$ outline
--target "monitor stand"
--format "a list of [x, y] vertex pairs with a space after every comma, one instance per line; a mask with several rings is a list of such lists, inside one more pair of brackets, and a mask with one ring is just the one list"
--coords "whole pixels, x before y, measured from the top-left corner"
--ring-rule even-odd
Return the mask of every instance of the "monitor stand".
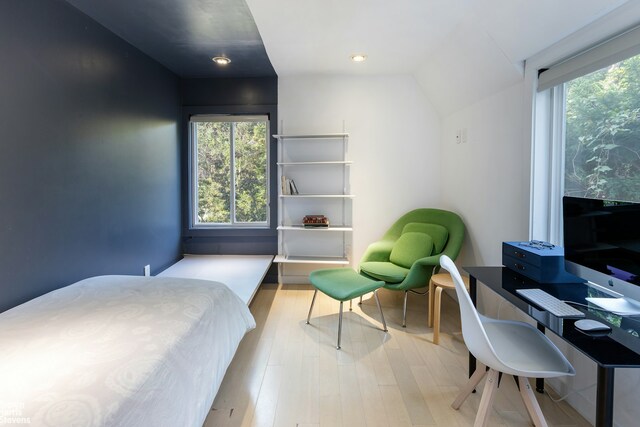
[[624, 316], [636, 316], [640, 315], [640, 302], [634, 300], [626, 297], [614, 298], [599, 298], [587, 297], [586, 300], [595, 305], [614, 314]]

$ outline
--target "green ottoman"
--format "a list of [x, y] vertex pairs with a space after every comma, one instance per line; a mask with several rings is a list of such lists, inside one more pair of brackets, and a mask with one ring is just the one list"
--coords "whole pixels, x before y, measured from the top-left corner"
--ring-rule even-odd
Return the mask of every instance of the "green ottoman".
[[310, 282], [316, 288], [313, 297], [306, 322], [308, 325], [318, 291], [319, 290], [328, 296], [340, 302], [337, 349], [340, 349], [343, 308], [343, 302], [355, 298], [360, 297], [370, 292], [374, 293], [375, 299], [381, 316], [381, 320], [384, 328], [383, 331], [387, 333], [387, 327], [376, 290], [386, 283], [382, 281], [376, 281], [362, 276], [352, 269], [348, 268], [337, 268], [335, 269], [329, 269], [317, 270], [310, 273]]

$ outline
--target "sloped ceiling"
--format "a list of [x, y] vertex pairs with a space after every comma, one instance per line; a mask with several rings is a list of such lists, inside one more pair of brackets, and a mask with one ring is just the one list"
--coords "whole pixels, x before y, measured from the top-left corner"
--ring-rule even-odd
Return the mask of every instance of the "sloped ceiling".
[[[413, 74], [422, 86], [428, 98], [443, 116], [521, 80], [524, 60], [625, 3], [625, 0], [400, 0], [392, 2], [387, 0], [247, 0], [277, 75], [322, 74]], [[368, 61], [358, 64], [350, 62], [349, 57], [352, 53], [367, 53]]]
[[[109, 0], [65, 0], [182, 77], [236, 77], [274, 75], [335, 74], [360, 75], [409, 74], [416, 78], [430, 100], [443, 116], [521, 80], [524, 60], [625, 4], [626, 0]], [[216, 67], [209, 58], [216, 55], [228, 55], [233, 61], [227, 68]], [[354, 53], [368, 54], [367, 62], [356, 64], [348, 59]]]

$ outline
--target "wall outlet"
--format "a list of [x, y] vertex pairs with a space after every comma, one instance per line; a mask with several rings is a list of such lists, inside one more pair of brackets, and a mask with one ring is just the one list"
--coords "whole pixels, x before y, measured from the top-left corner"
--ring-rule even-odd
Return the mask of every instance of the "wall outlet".
[[144, 276], [150, 276], [150, 265], [145, 265], [144, 268]]

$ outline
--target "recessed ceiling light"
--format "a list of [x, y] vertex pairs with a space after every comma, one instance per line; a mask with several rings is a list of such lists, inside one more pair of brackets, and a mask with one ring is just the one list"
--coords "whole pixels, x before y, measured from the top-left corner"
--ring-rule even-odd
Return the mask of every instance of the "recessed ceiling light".
[[231, 61], [229, 58], [222, 56], [217, 56], [219, 57], [214, 57], [213, 56], [212, 61], [219, 65], [227, 65], [232, 62]]
[[363, 62], [367, 59], [367, 55], [363, 54], [354, 54], [350, 57], [353, 62]]

